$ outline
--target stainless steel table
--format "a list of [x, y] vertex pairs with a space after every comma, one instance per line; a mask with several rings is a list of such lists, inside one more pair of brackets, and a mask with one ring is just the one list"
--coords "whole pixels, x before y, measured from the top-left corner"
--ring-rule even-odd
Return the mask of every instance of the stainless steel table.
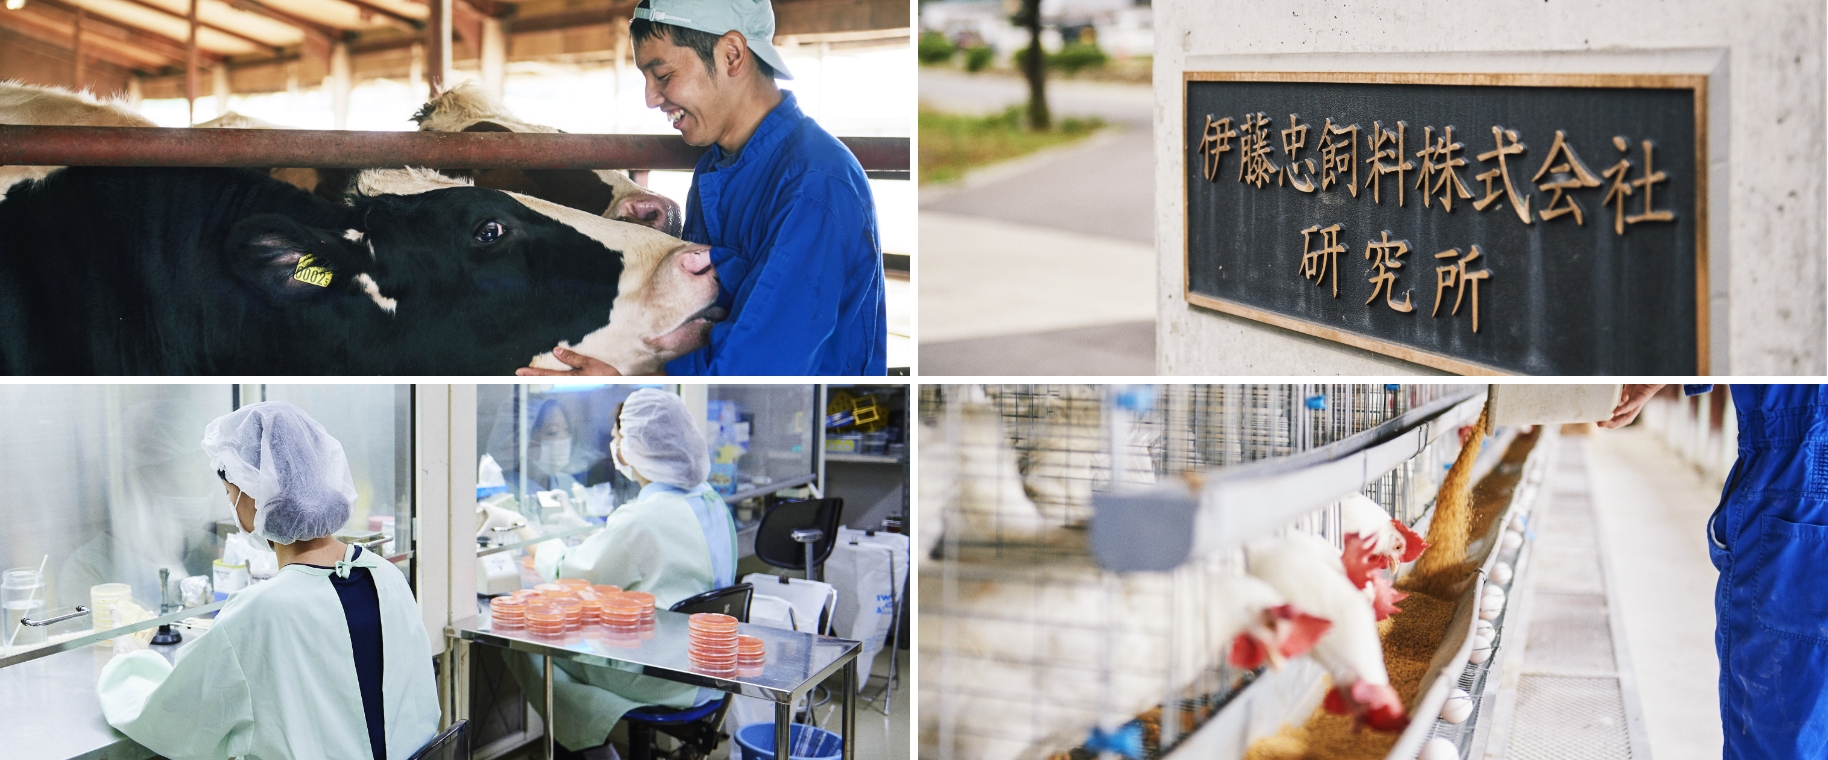
[[686, 655], [689, 615], [657, 609], [655, 636], [629, 643], [611, 641], [601, 626], [590, 626], [561, 637], [536, 636], [523, 630], [494, 631], [488, 614], [458, 621], [445, 629], [448, 637], [525, 652], [544, 657], [547, 759], [552, 757], [552, 662], [556, 658], [597, 666], [640, 665], [639, 674], [771, 701], [775, 711], [775, 760], [790, 760], [789, 728], [793, 704], [841, 667], [843, 674], [842, 731], [844, 760], [855, 759], [856, 658], [862, 650], [860, 642], [756, 625], [739, 624], [739, 633], [763, 639], [768, 659], [760, 676], [716, 677], [692, 670]]
[[[105, 722], [95, 688], [102, 668], [111, 657], [111, 651], [85, 646], [0, 669], [0, 744], [4, 757], [26, 760], [144, 760], [156, 754], [116, 730]], [[169, 659], [180, 645], [150, 647]]]

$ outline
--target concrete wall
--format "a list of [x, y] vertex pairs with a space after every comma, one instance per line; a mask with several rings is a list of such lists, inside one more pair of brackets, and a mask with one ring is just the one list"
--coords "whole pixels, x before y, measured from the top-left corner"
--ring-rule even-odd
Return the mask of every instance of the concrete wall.
[[1773, 0], [1764, 2], [1524, 0], [1472, 4], [1441, 1], [1339, 3], [1299, 0], [1270, 4], [1224, 0], [1157, 0], [1155, 69], [1156, 241], [1158, 256], [1158, 371], [1165, 374], [1341, 374], [1434, 373], [1428, 368], [1185, 304], [1182, 298], [1184, 130], [1181, 110], [1183, 70], [1237, 68], [1241, 62], [1263, 70], [1360, 71], [1691, 71], [1710, 74], [1709, 219], [1711, 361], [1714, 374], [1828, 374], [1828, 318], [1824, 311], [1824, 173], [1828, 158], [1824, 145], [1824, 8], [1820, 0]]

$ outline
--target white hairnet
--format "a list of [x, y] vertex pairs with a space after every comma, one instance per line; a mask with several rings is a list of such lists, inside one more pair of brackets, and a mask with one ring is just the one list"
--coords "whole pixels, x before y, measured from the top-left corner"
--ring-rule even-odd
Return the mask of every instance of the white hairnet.
[[345, 525], [357, 496], [343, 448], [321, 425], [296, 406], [282, 402], [262, 402], [243, 407], [213, 421], [206, 427], [202, 445], [212, 464], [230, 482], [256, 501], [255, 535], [283, 545], [330, 535]]
[[711, 466], [706, 441], [679, 396], [656, 389], [639, 389], [629, 396], [623, 404], [619, 422], [623, 438], [620, 448], [623, 459], [649, 480], [687, 489], [693, 488], [706, 481]]

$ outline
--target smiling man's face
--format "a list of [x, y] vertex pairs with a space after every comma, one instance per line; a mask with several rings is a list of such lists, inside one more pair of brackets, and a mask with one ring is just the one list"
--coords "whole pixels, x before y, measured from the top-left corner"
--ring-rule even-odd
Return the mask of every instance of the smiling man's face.
[[[696, 146], [708, 146], [719, 141], [731, 130], [735, 83], [730, 76], [714, 74], [694, 49], [673, 44], [666, 36], [654, 35], [636, 45], [636, 59], [646, 79], [646, 105], [662, 111], [688, 144]], [[716, 59], [723, 60], [729, 35], [719, 43]]]

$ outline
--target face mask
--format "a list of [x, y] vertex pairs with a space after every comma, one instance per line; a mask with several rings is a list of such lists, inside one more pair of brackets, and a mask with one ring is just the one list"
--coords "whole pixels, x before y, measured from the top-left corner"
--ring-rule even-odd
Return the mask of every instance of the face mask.
[[534, 454], [534, 464], [549, 473], [556, 473], [569, 463], [571, 455], [571, 441], [569, 437], [552, 439], [536, 444], [537, 450]]
[[620, 449], [620, 437], [611, 439], [611, 458], [616, 470], [630, 480], [639, 482], [634, 468], [623, 461], [622, 455]]

